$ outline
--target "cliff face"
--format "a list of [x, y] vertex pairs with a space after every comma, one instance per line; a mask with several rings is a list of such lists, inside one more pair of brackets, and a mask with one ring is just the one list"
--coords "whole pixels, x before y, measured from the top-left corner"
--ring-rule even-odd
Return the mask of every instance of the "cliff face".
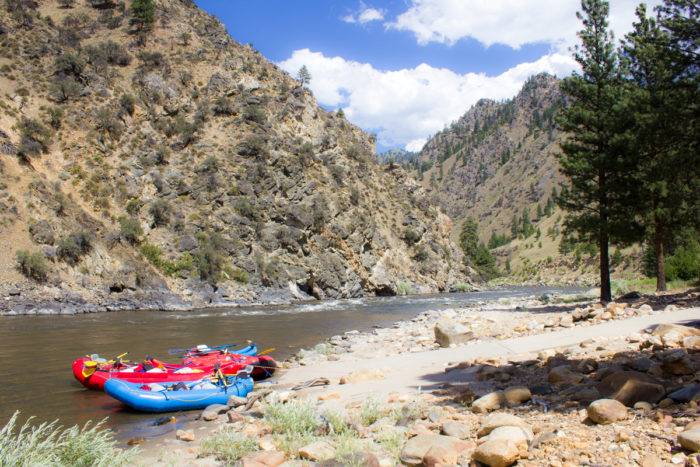
[[543, 209], [552, 193], [552, 189], [560, 183], [557, 158], [559, 132], [555, 129], [554, 118], [563, 101], [557, 78], [547, 75], [537, 75], [529, 80], [514, 99], [501, 103], [485, 100], [480, 101], [453, 125], [430, 140], [420, 154], [420, 162], [431, 167], [422, 176], [425, 186], [430, 188], [441, 205], [452, 218], [457, 219], [472, 216], [480, 222], [482, 239], [487, 240], [492, 232], [501, 233], [510, 232], [511, 221], [516, 214], [520, 216], [526, 207], [534, 217], [539, 203]]
[[563, 180], [556, 156], [562, 136], [556, 129], [555, 118], [564, 101], [557, 78], [543, 74], [532, 77], [513, 100], [502, 102], [482, 100], [450, 127], [434, 136], [426, 145], [416, 160], [408, 164], [437, 203], [459, 224], [468, 216], [478, 220], [481, 241], [490, 245], [502, 272], [519, 281], [572, 282], [595, 283], [595, 257], [591, 250], [582, 245], [569, 252], [561, 250], [563, 213], [555, 206], [554, 199]]
[[[155, 307], [169, 300], [191, 304], [311, 295], [321, 298], [357, 297], [367, 294], [394, 294], [397, 290], [440, 291], [462, 281], [460, 252], [451, 244], [452, 221], [430, 203], [424, 189], [401, 168], [380, 166], [374, 158], [374, 140], [339, 116], [320, 109], [309, 92], [250, 47], [235, 43], [220, 23], [186, 0], [156, 0], [155, 21], [150, 31], [142, 31], [126, 4], [107, 0], [51, 1], [11, 0], [0, 13], [0, 169], [3, 178], [0, 187], [0, 280], [5, 288], [24, 297], [57, 298], [65, 301], [133, 304], [133, 300], [151, 298]], [[15, 256], [19, 250], [46, 258], [44, 274], [34, 274], [28, 261], [23, 276]]]

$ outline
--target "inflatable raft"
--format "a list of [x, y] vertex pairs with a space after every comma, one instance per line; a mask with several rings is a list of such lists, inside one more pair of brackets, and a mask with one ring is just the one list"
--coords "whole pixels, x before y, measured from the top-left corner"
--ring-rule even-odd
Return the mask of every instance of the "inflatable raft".
[[187, 410], [203, 409], [212, 404], [226, 404], [230, 396], [245, 397], [253, 388], [253, 379], [246, 374], [245, 376], [226, 377], [215, 382], [205, 379], [187, 383], [169, 383], [161, 384], [153, 383], [147, 384], [133, 383], [117, 379], [111, 379], [105, 382], [104, 389], [107, 394], [133, 409], [144, 412], [171, 412]]
[[[254, 377], [268, 377], [274, 369], [268, 371], [267, 367], [273, 365], [275, 361], [268, 357], [256, 357], [257, 348], [253, 345], [239, 350], [254, 354], [248, 355], [237, 353], [226, 354], [221, 362], [201, 361], [194, 360], [186, 364], [168, 364], [155, 359], [148, 359], [141, 363], [124, 362], [119, 360], [109, 361], [101, 358], [97, 355], [88, 356], [74, 360], [72, 366], [73, 376], [86, 388], [96, 390], [103, 390], [106, 381], [117, 378], [124, 381], [143, 384], [152, 383], [171, 383], [196, 381], [212, 374], [219, 367], [225, 376], [235, 375], [248, 366], [253, 366]], [[261, 359], [266, 359], [261, 366]]]

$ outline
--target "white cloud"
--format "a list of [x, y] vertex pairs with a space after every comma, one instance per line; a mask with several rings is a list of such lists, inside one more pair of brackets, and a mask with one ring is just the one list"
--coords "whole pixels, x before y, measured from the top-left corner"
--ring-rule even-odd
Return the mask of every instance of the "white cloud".
[[366, 24], [370, 22], [379, 21], [384, 20], [384, 12], [378, 9], [366, 6], [365, 4], [361, 3], [360, 9], [357, 13], [349, 14], [341, 18], [341, 20], [347, 23], [355, 23]]
[[427, 138], [420, 138], [408, 142], [405, 146], [405, 150], [412, 152], [420, 152], [427, 142]]
[[[412, 32], [420, 44], [432, 42], [452, 44], [464, 38], [473, 38], [487, 46], [495, 44], [503, 44], [517, 49], [526, 44], [537, 43], [547, 43], [562, 51], [576, 42], [576, 32], [582, 28], [575, 15], [580, 8], [580, 0], [411, 0], [411, 7], [386, 26], [394, 29]], [[611, 5], [611, 27], [618, 39], [626, 33], [635, 18], [635, 9], [640, 0], [612, 0]], [[648, 10], [661, 3], [661, 0], [647, 0]]]
[[555, 53], [545, 56], [534, 62], [520, 64], [495, 77], [480, 73], [459, 74], [447, 69], [422, 64], [414, 68], [391, 71], [379, 71], [369, 64], [345, 60], [341, 57], [326, 57], [321, 53], [303, 49], [294, 52], [291, 57], [280, 64], [282, 68], [293, 74], [303, 65], [307, 66], [312, 76], [310, 87], [321, 104], [333, 107], [342, 107], [349, 120], [365, 129], [377, 131], [380, 143], [386, 146], [402, 145], [411, 151], [419, 148], [427, 137], [443, 129], [446, 125], [460, 117], [466, 110], [481, 98], [506, 99], [516, 94], [526, 79], [536, 73], [546, 72], [560, 76], [568, 75], [576, 66], [572, 58], [565, 54]]

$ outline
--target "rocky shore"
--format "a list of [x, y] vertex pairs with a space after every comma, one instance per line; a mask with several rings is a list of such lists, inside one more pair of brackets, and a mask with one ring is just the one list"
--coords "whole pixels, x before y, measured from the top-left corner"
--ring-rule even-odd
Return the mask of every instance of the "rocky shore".
[[205, 409], [197, 422], [171, 436], [143, 446], [148, 464], [276, 466], [339, 465], [469, 465], [510, 466], [639, 465], [644, 466], [697, 465], [700, 446], [700, 378], [700, 330], [677, 322], [700, 315], [700, 295], [697, 291], [675, 296], [636, 298], [604, 307], [597, 304], [543, 304], [541, 300], [479, 304], [472, 308], [423, 313], [414, 319], [368, 333], [351, 331], [299, 354], [286, 363], [277, 382], [260, 384], [247, 399], [232, 399], [228, 405]]

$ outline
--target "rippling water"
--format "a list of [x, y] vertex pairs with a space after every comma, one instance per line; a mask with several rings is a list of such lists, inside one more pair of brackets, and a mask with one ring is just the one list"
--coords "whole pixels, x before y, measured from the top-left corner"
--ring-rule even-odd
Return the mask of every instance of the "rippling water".
[[339, 300], [279, 306], [259, 306], [198, 310], [186, 312], [152, 312], [140, 311], [68, 316], [38, 316], [0, 317], [0, 427], [18, 409], [25, 415], [35, 415], [38, 420], [53, 420], [57, 418], [66, 425], [109, 417], [108, 424], [124, 437], [157, 433], [155, 429], [147, 428], [157, 417], [131, 412], [104, 394], [86, 390], [73, 379], [70, 367], [73, 360], [80, 356], [93, 353], [111, 357], [128, 351], [131, 359], [140, 359], [147, 355], [173, 360], [168, 354], [168, 349], [193, 346], [199, 344], [244, 343], [249, 339], [254, 340], [261, 349], [276, 348], [272, 355], [282, 360], [302, 348], [308, 348], [329, 337], [352, 329], [367, 330], [375, 326], [388, 326], [397, 320], [409, 319], [423, 311], [449, 308], [485, 300], [562, 292], [578, 292], [578, 289], [542, 288], [511, 288], [492, 291], [457, 294]]

